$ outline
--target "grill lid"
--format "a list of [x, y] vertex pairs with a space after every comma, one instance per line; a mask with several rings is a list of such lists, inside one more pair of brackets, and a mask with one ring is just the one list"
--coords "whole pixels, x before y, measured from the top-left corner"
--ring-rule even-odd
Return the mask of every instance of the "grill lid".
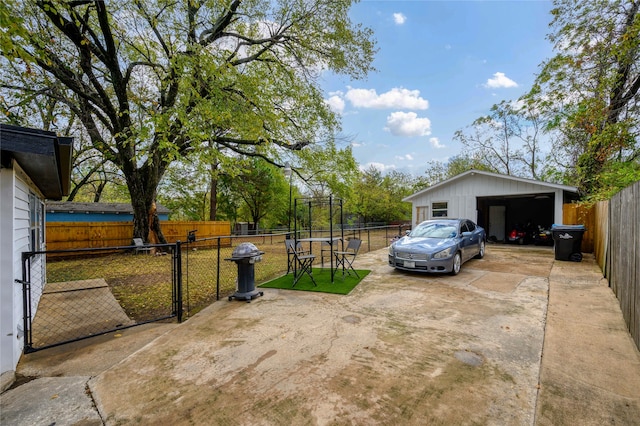
[[253, 243], [245, 242], [240, 244], [233, 250], [232, 255], [233, 258], [241, 258], [254, 257], [263, 254]]

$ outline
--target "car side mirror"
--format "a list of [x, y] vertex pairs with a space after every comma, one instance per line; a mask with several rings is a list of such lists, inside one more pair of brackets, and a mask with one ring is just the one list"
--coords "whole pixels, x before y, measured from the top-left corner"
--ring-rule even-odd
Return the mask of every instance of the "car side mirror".
[[405, 231], [405, 234], [408, 235], [410, 234], [411, 230], [409, 230], [409, 229]]
[[463, 231], [461, 235], [464, 237], [468, 237], [472, 236], [472, 232], [466, 231], [464, 233]]

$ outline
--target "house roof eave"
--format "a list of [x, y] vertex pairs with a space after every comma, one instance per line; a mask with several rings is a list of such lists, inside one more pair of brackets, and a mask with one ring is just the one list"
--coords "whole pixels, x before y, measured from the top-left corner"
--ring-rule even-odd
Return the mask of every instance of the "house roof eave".
[[70, 187], [71, 165], [73, 138], [69, 137], [59, 137], [53, 132], [10, 125], [0, 124], [0, 136], [3, 164], [9, 164], [11, 159], [17, 162], [46, 199], [55, 200], [61, 200], [63, 196], [68, 195]]
[[554, 190], [561, 190], [574, 193], [578, 192], [576, 187], [559, 184], [550, 183], [531, 179], [501, 174], [479, 170], [472, 169], [455, 176], [412, 194], [402, 199], [402, 201], [411, 202], [416, 198], [440, 187], [445, 186], [457, 180], [459, 180], [467, 176], [476, 174], [505, 179], [521, 182], [534, 184], [547, 187]]

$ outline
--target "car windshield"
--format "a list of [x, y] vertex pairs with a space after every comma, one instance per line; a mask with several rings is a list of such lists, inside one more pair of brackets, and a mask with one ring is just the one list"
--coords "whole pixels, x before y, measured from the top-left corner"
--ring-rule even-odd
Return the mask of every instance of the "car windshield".
[[457, 234], [457, 230], [456, 226], [448, 224], [442, 223], [428, 223], [426, 224], [422, 224], [415, 228], [410, 234], [411, 237], [416, 237], [439, 238], [443, 239], [448, 238], [454, 238]]

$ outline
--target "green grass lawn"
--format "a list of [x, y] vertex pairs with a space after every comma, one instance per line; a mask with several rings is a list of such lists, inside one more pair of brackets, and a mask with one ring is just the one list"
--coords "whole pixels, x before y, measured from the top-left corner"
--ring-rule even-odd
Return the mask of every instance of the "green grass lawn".
[[[62, 259], [48, 259], [47, 264], [47, 282], [59, 282], [101, 278], [107, 282], [114, 295], [130, 318], [140, 322], [172, 314], [172, 286], [173, 264], [171, 255], [157, 256], [146, 254], [134, 254], [128, 251], [104, 255], [90, 253], [81, 258]], [[217, 300], [217, 287], [219, 283], [219, 296], [222, 300], [236, 291], [237, 265], [224, 259], [230, 258], [233, 250], [240, 242], [249, 241], [255, 244], [263, 252], [262, 261], [255, 264], [255, 278], [256, 286], [286, 274], [287, 259], [283, 235], [272, 237], [251, 237], [233, 242], [235, 247], [221, 247], [219, 254], [217, 248], [190, 250], [183, 245], [182, 258], [183, 308], [188, 317]], [[373, 250], [388, 245], [386, 231], [361, 235], [366, 239], [361, 251]], [[304, 288], [304, 284], [301, 282], [296, 287]], [[314, 251], [319, 253], [319, 245]]]
[[[173, 264], [171, 255], [157, 256], [124, 252], [109, 255], [59, 260], [48, 260], [47, 265], [47, 282], [61, 282], [103, 278], [129, 317], [139, 322], [158, 318], [172, 313], [172, 288]], [[236, 290], [237, 264], [223, 259], [231, 257], [232, 248], [222, 248], [220, 254], [220, 270], [218, 275], [218, 250], [199, 250], [182, 253], [183, 308], [189, 317], [216, 300], [219, 281], [221, 299], [232, 293]], [[255, 277], [256, 283], [267, 281], [286, 272], [287, 254], [270, 250], [263, 255], [262, 261], [255, 264]]]
[[312, 273], [315, 283], [305, 273], [295, 285], [293, 283], [294, 279], [293, 274], [287, 274], [267, 282], [260, 285], [263, 288], [272, 288], [307, 291], [322, 292], [346, 295], [359, 284], [361, 280], [369, 274], [370, 270], [356, 270], [358, 274], [359, 278], [352, 272], [351, 275], [343, 275], [341, 270], [335, 273], [333, 282], [332, 282], [330, 268], [314, 268]]

